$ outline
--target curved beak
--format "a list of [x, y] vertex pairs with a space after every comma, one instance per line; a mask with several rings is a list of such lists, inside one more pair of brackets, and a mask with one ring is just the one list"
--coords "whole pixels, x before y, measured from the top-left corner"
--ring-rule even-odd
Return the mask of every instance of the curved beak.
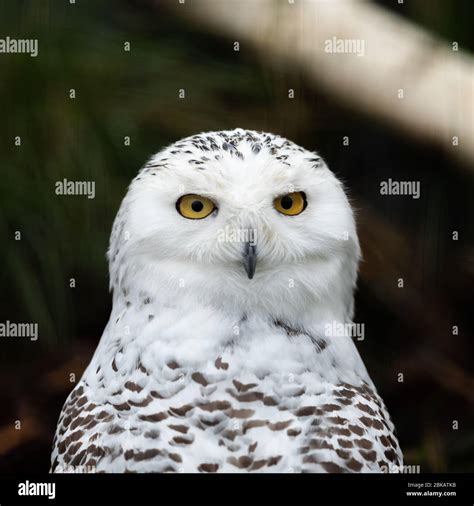
[[254, 275], [257, 261], [256, 246], [250, 242], [246, 242], [244, 248], [244, 252], [243, 257], [245, 270], [247, 274], [249, 279], [252, 279]]

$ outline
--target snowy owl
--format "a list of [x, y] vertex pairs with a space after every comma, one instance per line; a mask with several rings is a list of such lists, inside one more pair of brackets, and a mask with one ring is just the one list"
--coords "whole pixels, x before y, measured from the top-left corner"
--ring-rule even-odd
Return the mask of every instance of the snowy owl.
[[402, 456], [389, 415], [368, 374], [348, 329], [353, 328], [353, 293], [356, 282], [360, 251], [353, 213], [342, 186], [320, 156], [276, 135], [240, 129], [199, 134], [180, 141], [155, 154], [132, 181], [114, 222], [108, 254], [113, 305], [109, 321], [90, 364], [65, 403], [58, 422], [52, 455], [52, 471], [134, 472], [392, 472], [402, 466]]

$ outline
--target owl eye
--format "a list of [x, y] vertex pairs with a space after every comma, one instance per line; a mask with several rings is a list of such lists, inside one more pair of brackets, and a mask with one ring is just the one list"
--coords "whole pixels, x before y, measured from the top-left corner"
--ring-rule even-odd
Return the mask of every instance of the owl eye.
[[215, 204], [209, 199], [205, 197], [194, 194], [188, 194], [180, 197], [176, 203], [177, 211], [184, 217], [190, 219], [203, 219], [210, 215], [216, 208]]
[[304, 211], [307, 205], [306, 196], [304, 192], [293, 192], [278, 197], [274, 199], [273, 204], [275, 209], [282, 214], [290, 216], [294, 216], [299, 214]]

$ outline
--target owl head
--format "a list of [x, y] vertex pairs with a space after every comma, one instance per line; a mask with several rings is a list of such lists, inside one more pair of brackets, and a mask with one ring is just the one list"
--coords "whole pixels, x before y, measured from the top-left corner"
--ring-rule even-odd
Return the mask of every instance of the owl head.
[[167, 305], [200, 304], [231, 314], [258, 313], [284, 319], [314, 317], [344, 320], [352, 317], [353, 295], [360, 252], [353, 213], [340, 182], [318, 155], [276, 135], [240, 129], [205, 133], [179, 141], [153, 156], [132, 182], [114, 223], [109, 252], [111, 282], [116, 302], [125, 294], [129, 297], [144, 295]]

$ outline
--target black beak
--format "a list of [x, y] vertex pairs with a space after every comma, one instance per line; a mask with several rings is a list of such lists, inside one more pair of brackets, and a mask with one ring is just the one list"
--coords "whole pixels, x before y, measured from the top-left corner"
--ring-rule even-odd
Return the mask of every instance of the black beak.
[[256, 251], [256, 246], [247, 241], [244, 248], [244, 266], [249, 279], [253, 278], [255, 272], [257, 260]]

